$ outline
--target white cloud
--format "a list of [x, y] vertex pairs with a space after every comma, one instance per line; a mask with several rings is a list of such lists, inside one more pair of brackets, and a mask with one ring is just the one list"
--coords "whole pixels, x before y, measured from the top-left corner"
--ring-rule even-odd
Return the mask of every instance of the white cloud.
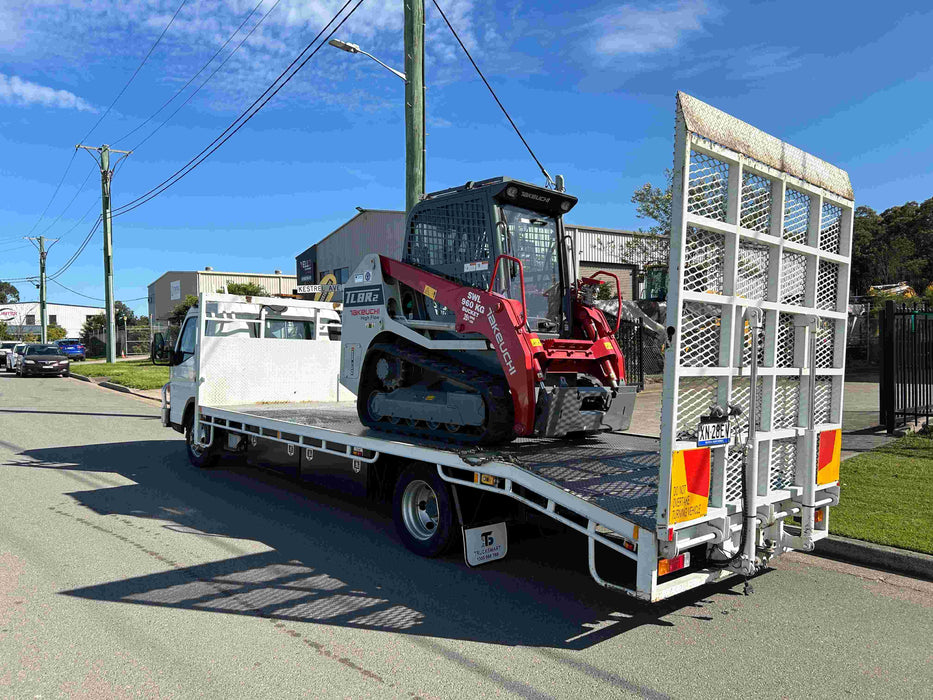
[[672, 4], [657, 5], [647, 8], [624, 4], [604, 14], [588, 27], [590, 32], [599, 31], [600, 35], [591, 44], [591, 51], [603, 56], [640, 55], [669, 51], [678, 47], [687, 35], [703, 31], [703, 19], [712, 13], [704, 0], [682, 0]]
[[22, 79], [17, 76], [10, 76], [0, 73], [0, 101], [5, 103], [24, 106], [39, 105], [50, 107], [97, 113], [96, 109], [85, 100], [66, 90], [59, 90]]

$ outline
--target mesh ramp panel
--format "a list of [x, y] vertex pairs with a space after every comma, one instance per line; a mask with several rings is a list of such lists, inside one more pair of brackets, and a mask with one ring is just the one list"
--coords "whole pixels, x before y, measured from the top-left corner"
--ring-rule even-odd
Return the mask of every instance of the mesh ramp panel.
[[727, 212], [729, 171], [730, 167], [728, 163], [698, 151], [691, 151], [689, 188], [688, 193], [688, 211], [693, 214], [720, 221], [725, 221]]
[[786, 240], [806, 245], [809, 228], [810, 216], [810, 196], [792, 188], [786, 188], [784, 212], [784, 226], [783, 235]]
[[772, 186], [769, 179], [746, 170], [743, 174], [743, 180], [741, 194], [741, 227], [762, 233], [769, 233], [771, 224]]

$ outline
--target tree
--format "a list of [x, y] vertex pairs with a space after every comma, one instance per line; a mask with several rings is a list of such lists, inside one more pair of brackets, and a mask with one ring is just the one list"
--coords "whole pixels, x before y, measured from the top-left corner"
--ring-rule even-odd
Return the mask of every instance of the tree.
[[228, 293], [233, 295], [250, 296], [269, 296], [269, 293], [261, 285], [252, 282], [244, 283], [240, 283], [228, 281], [226, 285], [226, 292], [223, 288], [216, 291], [219, 293]]
[[114, 301], [114, 308], [115, 318], [125, 318], [127, 326], [131, 326], [136, 325], [138, 320], [136, 315], [123, 301]]
[[665, 169], [666, 186], [664, 190], [649, 183], [645, 183], [633, 193], [631, 200], [636, 206], [637, 218], [650, 219], [657, 223], [648, 228], [647, 232], [656, 235], [669, 235], [671, 227], [671, 216], [673, 173], [672, 169]]
[[19, 301], [20, 297], [18, 289], [10, 283], [0, 281], [0, 304], [7, 303], [15, 303]]
[[66, 330], [62, 327], [56, 324], [49, 324], [47, 328], [47, 338], [49, 342], [53, 342], [65, 338], [67, 334]]
[[175, 306], [169, 316], [169, 320], [172, 324], [179, 325], [183, 322], [188, 311], [192, 306], [196, 306], [198, 302], [198, 297], [190, 294], [185, 296], [182, 302]]
[[13, 339], [12, 335], [9, 331], [8, 326], [6, 322], [0, 322], [0, 340], [9, 340]]

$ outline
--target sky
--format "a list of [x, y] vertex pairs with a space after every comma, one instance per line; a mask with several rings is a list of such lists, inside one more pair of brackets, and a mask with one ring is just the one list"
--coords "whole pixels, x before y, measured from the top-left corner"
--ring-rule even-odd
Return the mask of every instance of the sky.
[[[567, 190], [581, 200], [568, 220], [579, 225], [632, 229], [652, 223], [637, 218], [631, 192], [646, 182], [660, 183], [672, 161], [675, 94], [681, 89], [849, 172], [858, 203], [879, 210], [933, 196], [933, 10], [927, 2], [901, 3], [689, 0], [661, 2], [438, 0], [547, 170], [565, 177]], [[76, 0], [0, 1], [0, 281], [37, 274], [39, 254], [23, 235], [59, 238], [48, 253], [48, 271], [55, 274], [78, 250], [100, 211], [100, 174], [89, 153], [73, 150], [76, 143], [135, 150], [114, 172], [113, 206], [128, 203], [176, 171], [220, 134], [304, 48], [344, 3], [330, 0]], [[206, 161], [164, 193], [113, 221], [115, 296], [143, 314], [148, 285], [166, 271], [205, 268], [242, 272], [294, 271], [294, 257], [357, 213], [355, 208], [404, 208], [404, 82], [369, 59], [325, 46], [261, 111]], [[543, 185], [542, 176], [428, 0], [426, 9], [427, 187], [429, 191], [501, 174]], [[402, 0], [366, 0], [334, 36], [357, 44], [389, 65], [403, 70]], [[99, 230], [62, 276], [48, 286], [50, 302], [96, 304], [103, 295], [102, 236]], [[25, 301], [38, 297], [31, 282], [15, 282]], [[145, 64], [120, 93], [151, 49]], [[175, 19], [152, 49], [177, 9]]]

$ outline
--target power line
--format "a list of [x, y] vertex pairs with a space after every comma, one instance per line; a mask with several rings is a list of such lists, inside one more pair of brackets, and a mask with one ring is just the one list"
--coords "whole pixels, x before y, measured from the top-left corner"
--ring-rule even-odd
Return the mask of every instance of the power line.
[[[79, 296], [89, 299], [99, 301], [106, 301], [103, 299], [87, 295], [77, 291], [55, 280], [50, 280], [59, 286]], [[149, 296], [143, 296], [145, 297], [134, 298], [123, 300], [117, 300], [123, 303], [143, 300], [147, 300]]]
[[80, 186], [73, 197], [59, 214], [43, 231], [41, 235], [43, 235], [49, 231], [62, 217], [71, 206], [77, 198], [85, 189], [91, 176], [95, 171], [90, 169], [85, 179]]
[[[307, 56], [302, 60], [304, 55], [330, 27], [351, 3], [353, 0], [348, 0], [318, 34], [276, 78], [269, 87], [217, 137], [196, 156], [170, 176], [144, 194], [128, 203], [114, 209], [113, 216], [119, 216], [140, 206], [171, 187], [203, 162], [256, 115], [268, 102], [273, 97], [313, 58], [330, 37], [348, 20], [365, 0], [359, 0], [346, 16], [337, 23], [324, 40]], [[276, 84], [300, 61], [296, 69], [276, 87]]]
[[437, 9], [455, 38], [501, 110], [545, 177], [548, 184], [554, 186], [550, 176], [537, 157], [489, 83], [452, 25], [436, 0], [431, 0]]
[[99, 298], [90, 296], [82, 293], [70, 288], [54, 279], [49, 280], [55, 283], [55, 284], [72, 293], [85, 298], [98, 301], [104, 301], [104, 299]]
[[65, 264], [60, 269], [48, 276], [49, 279], [55, 279], [63, 274], [77, 259], [81, 255], [95, 233], [102, 220], [102, 216], [98, 216], [97, 220], [83, 241]]
[[69, 160], [63, 173], [53, 193], [36, 222], [26, 235], [31, 235], [41, 222], [58, 193], [73, 163], [76, 156], [76, 152], [74, 152]]
[[272, 6], [256, 23], [233, 50], [223, 59], [200, 85], [161, 123], [151, 132], [134, 146], [131, 150], [136, 150], [152, 137], [160, 130], [197, 94], [223, 67], [237, 52], [250, 37], [263, 23], [268, 16], [274, 11], [282, 0], [276, 0]]
[[109, 113], [116, 103], [122, 96], [148, 60], [170, 27], [174, 22], [180, 11], [186, 4], [187, 0], [183, 0], [175, 12], [141, 62], [120, 91], [107, 108], [91, 128], [78, 142], [84, 142]]
[[94, 200], [79, 220], [68, 229], [65, 233], [61, 234], [57, 240], [49, 247], [49, 251], [58, 242], [62, 240], [80, 225], [85, 220], [92, 210], [98, 206], [97, 200]]
[[185, 90], [189, 87], [192, 83], [224, 49], [265, 1], [266, 0], [259, 0], [259, 3], [253, 8], [242, 22], [236, 29], [199, 70], [178, 90], [153, 113], [137, 126], [125, 134], [114, 141], [113, 144], [118, 144], [140, 129], [144, 126], [161, 112]]

